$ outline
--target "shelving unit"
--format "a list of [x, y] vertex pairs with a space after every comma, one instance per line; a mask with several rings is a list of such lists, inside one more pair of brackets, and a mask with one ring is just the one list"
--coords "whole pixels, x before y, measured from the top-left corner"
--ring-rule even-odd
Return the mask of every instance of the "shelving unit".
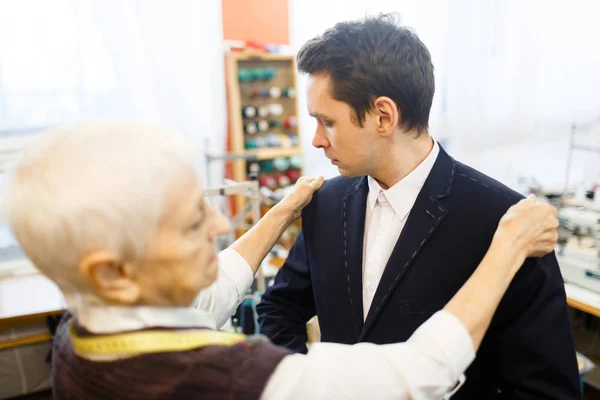
[[[239, 182], [258, 178], [261, 187], [267, 187], [273, 191], [283, 188], [293, 183], [302, 173], [302, 150], [300, 138], [300, 131], [297, 120], [298, 108], [296, 98], [296, 66], [294, 56], [245, 51], [228, 53], [226, 57], [226, 75], [228, 90], [229, 132], [229, 154], [232, 165], [229, 178]], [[235, 201], [235, 210], [242, 209], [246, 200], [239, 195]]]

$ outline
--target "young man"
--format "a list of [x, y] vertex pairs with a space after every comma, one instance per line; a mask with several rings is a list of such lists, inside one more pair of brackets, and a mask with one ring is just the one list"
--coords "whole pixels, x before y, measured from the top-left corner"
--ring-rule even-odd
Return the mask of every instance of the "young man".
[[[286, 226], [296, 218], [322, 183], [322, 179], [301, 178], [291, 193], [269, 212], [250, 231], [216, 257], [212, 240], [230, 229], [227, 220], [206, 202], [186, 143], [177, 141], [172, 134], [134, 125], [95, 124], [52, 131], [19, 163], [8, 188], [6, 203], [10, 226], [23, 249], [37, 267], [60, 286], [72, 309], [62, 319], [54, 340], [52, 366], [55, 399], [320, 399], [349, 398], [440, 399], [452, 391], [465, 368], [471, 362], [504, 291], [526, 257], [547, 255], [557, 242], [556, 210], [529, 199], [510, 209], [500, 223], [489, 250], [479, 268], [451, 301], [412, 335], [408, 342], [381, 346], [366, 344], [347, 346], [327, 343], [319, 344], [307, 355], [294, 355], [263, 340], [214, 330], [231, 315], [251, 284], [259, 264]], [[189, 308], [194, 301], [199, 309]]]
[[[303, 231], [258, 308], [261, 331], [275, 343], [298, 352], [306, 352], [306, 321], [318, 314], [322, 341], [351, 344], [360, 342], [383, 343], [405, 342], [428, 317], [443, 307], [473, 272], [489, 245], [498, 222], [505, 211], [522, 198], [518, 193], [450, 157], [428, 133], [428, 120], [434, 94], [434, 74], [429, 51], [413, 32], [397, 25], [391, 17], [385, 16], [358, 21], [340, 23], [305, 44], [296, 56], [299, 70], [308, 75], [307, 98], [308, 111], [318, 122], [313, 142], [338, 169], [342, 176], [326, 182], [303, 213]], [[487, 399], [498, 395], [508, 398], [580, 399], [579, 379], [562, 278], [554, 253], [540, 259], [529, 259], [507, 292], [474, 363], [467, 372], [467, 381], [455, 397], [459, 399]]]

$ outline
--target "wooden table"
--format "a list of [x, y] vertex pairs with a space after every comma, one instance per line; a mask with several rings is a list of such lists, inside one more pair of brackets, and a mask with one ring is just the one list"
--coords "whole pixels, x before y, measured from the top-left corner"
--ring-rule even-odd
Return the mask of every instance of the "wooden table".
[[[46, 324], [47, 317], [59, 314], [67, 309], [67, 304], [60, 290], [52, 281], [37, 272], [36, 274], [10, 277], [0, 279], [0, 330], [14, 329], [37, 325]], [[0, 349], [47, 341], [51, 339], [51, 334], [47, 332], [0, 343]]]
[[574, 284], [569, 283], [565, 283], [565, 289], [567, 296], [567, 302], [569, 306], [595, 316], [600, 317], [600, 294]]

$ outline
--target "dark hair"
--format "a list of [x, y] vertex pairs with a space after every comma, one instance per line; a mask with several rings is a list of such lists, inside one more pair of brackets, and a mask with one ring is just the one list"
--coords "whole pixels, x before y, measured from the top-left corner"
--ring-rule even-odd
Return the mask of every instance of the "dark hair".
[[400, 127], [406, 130], [416, 130], [419, 134], [428, 128], [428, 121], [435, 89], [433, 67], [428, 49], [410, 29], [398, 25], [396, 15], [386, 14], [357, 21], [341, 22], [304, 44], [297, 55], [298, 70], [303, 73], [314, 74], [325, 72], [330, 75], [332, 82], [332, 97], [348, 104], [353, 108], [357, 124], [362, 127], [366, 114], [372, 109], [374, 100], [380, 96], [387, 96], [393, 100], [401, 112]]

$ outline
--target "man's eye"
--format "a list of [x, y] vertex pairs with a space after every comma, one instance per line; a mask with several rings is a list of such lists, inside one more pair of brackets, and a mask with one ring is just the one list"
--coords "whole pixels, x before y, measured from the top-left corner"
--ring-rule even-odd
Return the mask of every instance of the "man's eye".
[[322, 121], [323, 126], [327, 128], [329, 128], [333, 127], [333, 122], [329, 121]]

